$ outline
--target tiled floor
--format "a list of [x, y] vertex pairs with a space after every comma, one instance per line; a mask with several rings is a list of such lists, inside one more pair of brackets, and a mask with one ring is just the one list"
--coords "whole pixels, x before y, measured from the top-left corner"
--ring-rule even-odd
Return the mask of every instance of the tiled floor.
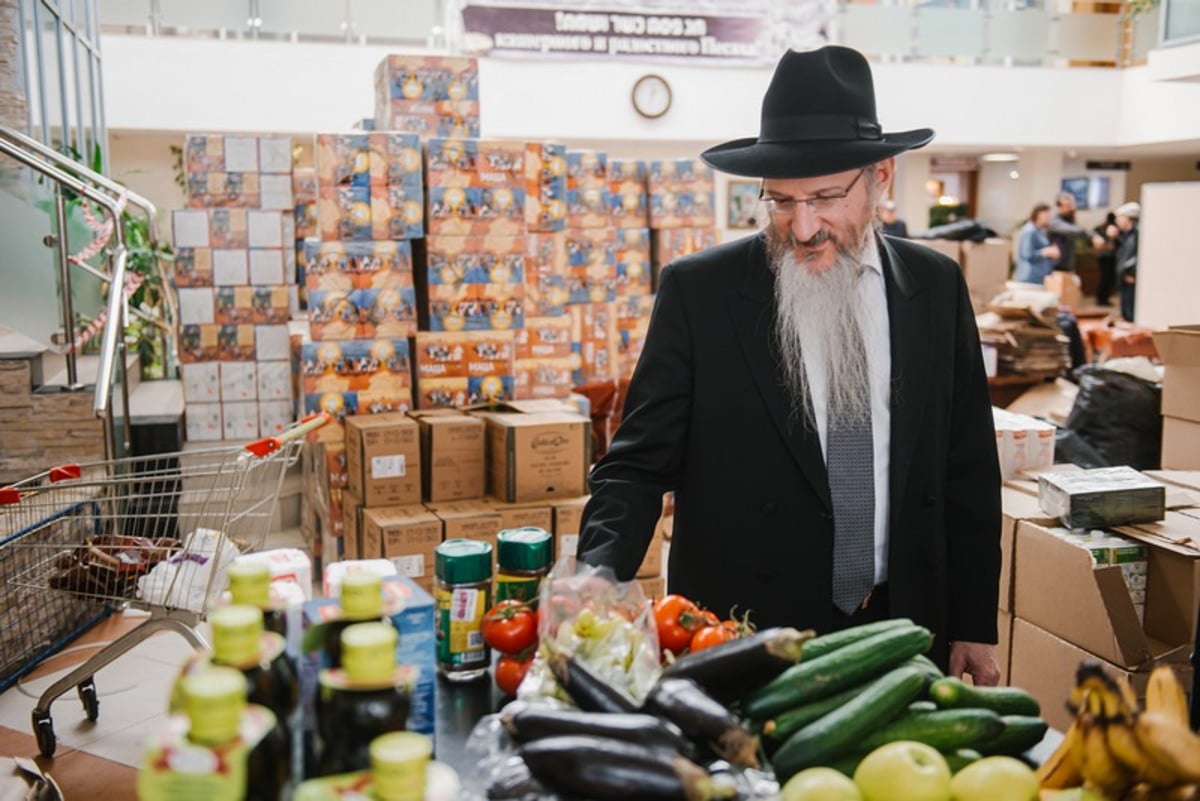
[[[51, 713], [58, 745], [54, 760], [37, 759], [42, 768], [56, 779], [67, 799], [87, 798], [91, 801], [135, 799], [136, 770], [146, 738], [163, 722], [170, 688], [179, 668], [191, 651], [188, 642], [174, 633], [161, 633], [151, 637], [95, 675], [100, 705], [99, 720], [89, 724], [75, 692], [68, 692], [51, 705]], [[37, 756], [37, 746], [32, 735], [30, 716], [41, 692], [104, 645], [144, 622], [145, 613], [131, 612], [106, 619], [0, 695], [0, 756]], [[304, 547], [298, 531], [290, 530], [268, 535], [267, 548]]]

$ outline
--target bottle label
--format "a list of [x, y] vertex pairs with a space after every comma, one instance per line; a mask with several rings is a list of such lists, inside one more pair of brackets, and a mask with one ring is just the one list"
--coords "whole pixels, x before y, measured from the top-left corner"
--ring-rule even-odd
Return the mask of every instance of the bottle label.
[[435, 591], [439, 619], [438, 646], [439, 662], [450, 667], [470, 667], [488, 664], [489, 657], [482, 635], [482, 621], [488, 605], [488, 594], [485, 590], [469, 588], [443, 589], [439, 587]]
[[137, 782], [138, 798], [147, 801], [239, 801], [245, 797], [248, 785], [247, 756], [276, 726], [276, 718], [267, 708], [249, 704], [243, 711], [238, 734], [232, 741], [216, 745], [204, 745], [188, 740], [189, 720], [185, 715], [170, 716], [163, 728], [151, 738], [145, 751]]
[[537, 601], [540, 582], [540, 578], [515, 576], [501, 573], [496, 576], [496, 602], [507, 600], [517, 600], [528, 603]]

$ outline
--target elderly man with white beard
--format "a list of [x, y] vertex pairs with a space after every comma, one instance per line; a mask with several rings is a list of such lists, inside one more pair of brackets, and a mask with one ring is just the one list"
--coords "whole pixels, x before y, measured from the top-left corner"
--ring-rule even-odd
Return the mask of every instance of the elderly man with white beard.
[[764, 98], [759, 136], [717, 145], [700, 156], [717, 170], [762, 179], [761, 198], [769, 220], [761, 233], [677, 260], [662, 271], [648, 336], [610, 449], [594, 470], [577, 553], [582, 562], [610, 567], [622, 581], [633, 577], [651, 540], [665, 491], [675, 491], [676, 514], [668, 570], [669, 589], [724, 615], [736, 607], [760, 627], [782, 625], [828, 631], [890, 617], [908, 617], [935, 632], [933, 657], [947, 672], [992, 685], [999, 680], [996, 652], [1000, 557], [1000, 478], [987, 382], [974, 317], [960, 269], [952, 260], [909, 241], [880, 235], [873, 225], [874, 210], [893, 179], [895, 156], [932, 140], [931, 129], [886, 134], [876, 120], [873, 81], [867, 61], [852, 49], [834, 46], [782, 57]]

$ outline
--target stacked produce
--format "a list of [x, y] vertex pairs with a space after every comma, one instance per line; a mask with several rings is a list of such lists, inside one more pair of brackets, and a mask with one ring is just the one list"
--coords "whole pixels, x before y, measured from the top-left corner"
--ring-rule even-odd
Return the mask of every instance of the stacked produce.
[[[755, 632], [744, 622], [724, 621], [680, 596], [668, 596], [649, 608], [636, 589], [587, 572], [566, 578], [552, 574], [544, 584], [538, 611], [540, 643], [526, 635], [519, 644], [537, 653], [516, 693], [518, 700], [478, 726], [472, 740], [481, 762], [476, 796], [500, 799], [627, 797], [673, 799], [762, 798], [782, 796], [789, 799], [846, 798], [933, 801], [975, 797], [968, 788], [1004, 774], [1031, 801], [1038, 790], [1033, 770], [1015, 758], [1040, 742], [1047, 729], [1034, 698], [1017, 688], [977, 688], [943, 675], [925, 655], [934, 640], [928, 630], [905, 619], [888, 620], [821, 636], [784, 627]], [[822, 796], [831, 779], [856, 794]], [[933, 782], [923, 786], [914, 768], [929, 765]], [[913, 781], [915, 794], [897, 793], [895, 784]]]
[[1079, 667], [1070, 701], [1077, 715], [1056, 751], [1041, 765], [1037, 775], [1044, 790], [1062, 790], [1061, 794], [1042, 793], [1047, 798], [1083, 798], [1077, 788], [1092, 792], [1091, 798], [1130, 799], [1194, 799], [1200, 796], [1200, 737], [1189, 729], [1187, 699], [1171, 667], [1157, 667], [1149, 678], [1144, 705], [1140, 705], [1128, 681], [1111, 677], [1098, 664], [1084, 663]]

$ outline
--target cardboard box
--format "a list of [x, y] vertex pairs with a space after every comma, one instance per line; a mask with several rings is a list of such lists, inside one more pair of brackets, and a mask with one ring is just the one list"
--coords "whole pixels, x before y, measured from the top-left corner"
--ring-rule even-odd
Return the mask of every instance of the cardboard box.
[[1012, 634], [1014, 620], [1011, 612], [1002, 610], [998, 614], [998, 632], [997, 655], [1000, 673], [999, 686], [1009, 686], [1011, 670]]
[[177, 291], [179, 314], [179, 321], [181, 325], [196, 325], [213, 324], [216, 320], [215, 312], [214, 293], [211, 288], [181, 288]]
[[573, 324], [571, 316], [527, 317], [524, 328], [516, 331], [514, 335], [514, 354], [516, 359], [555, 358], [569, 357], [572, 352], [571, 345]]
[[1001, 553], [1002, 557], [1000, 579], [999, 609], [1003, 611], [1011, 611], [1013, 607], [1014, 582], [1013, 577], [1013, 562], [1016, 531], [1018, 524], [1024, 520], [1031, 520], [1042, 526], [1049, 527], [1056, 525], [1056, 521], [1046, 518], [1034, 496], [1008, 486], [1001, 488], [1002, 514], [1001, 539]]
[[409, 240], [424, 237], [424, 202], [423, 191], [419, 182], [412, 184], [371, 185], [369, 189], [371, 212], [371, 228], [372, 238], [378, 240]]
[[350, 292], [356, 289], [400, 289], [414, 287], [412, 244], [407, 241], [329, 242], [309, 241], [304, 244], [307, 257], [305, 280], [308, 289]]
[[207, 211], [208, 233], [208, 245], [215, 249], [244, 249], [249, 247], [249, 218], [247, 209], [233, 208], [212, 208]]
[[[1165, 367], [1162, 384], [1162, 412], [1164, 416], [1200, 423], [1200, 325], [1175, 326], [1153, 333], [1154, 344]], [[1164, 446], [1167, 441], [1164, 430]]]
[[666, 578], [661, 575], [656, 577], [636, 579], [641, 588], [643, 593], [648, 600], [656, 600], [663, 597], [666, 593]]
[[564, 357], [516, 359], [514, 363], [514, 375], [513, 398], [517, 400], [529, 400], [550, 398], [561, 399], [569, 397], [575, 384], [575, 375], [582, 362], [579, 356], [572, 355]]
[[223, 427], [223, 439], [233, 441], [253, 441], [259, 437], [259, 422], [257, 404], [253, 401], [242, 402], [221, 402], [221, 412]]
[[525, 327], [525, 287], [523, 283], [510, 282], [501, 284], [437, 284], [426, 287], [420, 299], [422, 329], [437, 332], [483, 331], [505, 331]]
[[256, 249], [279, 249], [294, 243], [284, 240], [284, 224], [283, 213], [279, 211], [249, 210], [247, 214], [247, 246]]
[[[1016, 530], [1014, 567], [1014, 614], [1083, 649], [1115, 664], [1132, 669], [1181, 650], [1190, 654], [1194, 630], [1185, 644], [1164, 642], [1149, 635], [1140, 620], [1120, 565], [1096, 565], [1092, 553], [1078, 544], [1051, 534], [1049, 530], [1030, 521], [1021, 521]], [[1157, 577], [1148, 575], [1148, 587], [1155, 583]]]
[[365, 507], [401, 505], [419, 503], [421, 499], [421, 450], [419, 442], [419, 428], [415, 421], [403, 414], [391, 413], [351, 417], [346, 420], [347, 450], [347, 463], [350, 491], [362, 501]]
[[1048, 467], [1054, 465], [1055, 439], [1055, 426], [1024, 415], [1015, 414], [1003, 409], [993, 407], [994, 425], [1002, 476], [1005, 480], [1021, 476], [1026, 470]]
[[1149, 636], [1167, 643], [1186, 643], [1195, 636], [1200, 598], [1200, 509], [1190, 508], [1178, 512], [1170, 511], [1162, 522], [1117, 528], [1120, 533], [1149, 545], [1146, 593], [1145, 628]]
[[291, 359], [291, 347], [290, 332], [287, 325], [258, 325], [255, 332], [256, 360], [261, 362], [266, 361], [285, 361]]
[[248, 280], [250, 284], [259, 285], [285, 285], [284, 258], [284, 251], [279, 248], [253, 248], [248, 251]]
[[949, 257], [961, 265], [962, 261], [961, 242], [954, 240], [930, 239], [920, 239], [919, 244], [929, 248]]
[[186, 439], [190, 441], [219, 441], [224, 438], [221, 403], [187, 403], [185, 415], [186, 425]]
[[[216, 325], [217, 361], [242, 361], [251, 362], [255, 360], [255, 326], [251, 324], [242, 324], [238, 325]], [[200, 326], [201, 330], [209, 327]]]
[[371, 559], [378, 558], [381, 554], [381, 548], [378, 540], [371, 544], [364, 541], [363, 518], [363, 510], [362, 502], [352, 491], [347, 489], [342, 492], [342, 508], [343, 530], [341, 559], [346, 560]]
[[488, 542], [492, 547], [492, 557], [493, 575], [496, 568], [497, 535], [501, 529], [501, 515], [493, 505], [481, 500], [429, 504], [428, 507], [442, 522], [443, 541], [460, 538]]
[[1011, 244], [1008, 239], [990, 238], [980, 242], [963, 242], [961, 246], [962, 259], [961, 263], [972, 305], [977, 313], [982, 312], [993, 297], [1003, 292], [1011, 270]]
[[295, 205], [291, 182], [291, 176], [283, 174], [275, 175], [263, 174], [259, 176], [260, 190], [260, 196], [259, 206], [263, 209], [271, 209], [292, 211]]
[[1200, 423], [1190, 420], [1172, 417], [1164, 417], [1161, 463], [1164, 468], [1178, 470], [1200, 469]]
[[180, 372], [183, 389], [184, 399], [190, 409], [193, 404], [204, 403], [215, 403], [220, 401], [220, 386], [219, 363], [191, 363], [181, 365]]
[[186, 184], [185, 193], [187, 207], [196, 209], [219, 207], [256, 208], [261, 205], [260, 175], [254, 172], [191, 172], [186, 174]]
[[257, 365], [252, 362], [228, 362], [220, 364], [221, 400], [225, 402], [234, 401], [252, 401], [257, 399]]
[[395, 565], [399, 573], [417, 581], [432, 581], [434, 577], [434, 552], [442, 540], [442, 521], [421, 505], [408, 505], [371, 508], [362, 510], [362, 546], [366, 552], [377, 555], [381, 554]]
[[1100, 528], [1135, 523], [1160, 521], [1165, 513], [1166, 493], [1164, 485], [1128, 467], [1111, 467], [1086, 470], [1041, 473], [1038, 477], [1040, 506], [1047, 514], [1059, 518], [1068, 528]]
[[554, 509], [547, 503], [535, 503], [515, 504], [507, 503], [491, 497], [483, 499], [500, 514], [500, 531], [522, 528], [537, 528], [552, 534], [554, 527]]
[[518, 403], [512, 403], [498, 410], [477, 412], [488, 425], [490, 493], [506, 502], [515, 503], [581, 495], [586, 489], [591, 422], [581, 415], [565, 412], [524, 412]]
[[1055, 425], [1063, 427], [1073, 407], [1078, 393], [1078, 385], [1059, 377], [1052, 382], [1040, 383], [1029, 389], [1006, 407], [1009, 412], [1047, 420]]
[[290, 137], [276, 136], [257, 137], [259, 171], [268, 174], [291, 174], [293, 167], [292, 141]]
[[205, 247], [185, 247], [177, 249], [172, 268], [174, 282], [177, 288], [213, 287], [214, 283], [212, 259], [212, 249]]
[[1078, 274], [1059, 271], [1054, 271], [1044, 278], [1043, 284], [1045, 289], [1058, 295], [1060, 301], [1059, 305], [1074, 310], [1080, 307], [1082, 300], [1082, 290]]
[[442, 235], [426, 238], [426, 264], [425, 281], [427, 285], [497, 284], [524, 283], [526, 243], [522, 236], [471, 236], [467, 237]]
[[220, 326], [215, 325], [181, 325], [179, 340], [180, 360], [182, 364], [198, 363], [216, 361], [220, 354], [219, 348]]
[[555, 502], [551, 505], [554, 513], [555, 561], [566, 556], [574, 557], [577, 552], [578, 542], [584, 509], [590, 497], [588, 495]]
[[382, 101], [397, 99], [412, 101], [470, 100], [475, 101], [479, 100], [478, 65], [474, 58], [415, 55], [387, 55], [377, 66], [375, 72], [375, 94], [377, 106]]
[[294, 404], [289, 400], [263, 400], [258, 401], [260, 436], [278, 436], [295, 423]]
[[513, 368], [514, 335], [511, 331], [443, 332], [422, 332], [416, 334], [413, 354], [418, 382], [428, 379], [454, 378], [507, 377], [511, 380]]
[[642, 562], [635, 573], [637, 578], [649, 578], [661, 575], [663, 568], [663, 550], [665, 542], [664, 533], [661, 527], [657, 526], [648, 546]]
[[1083, 661], [1100, 662], [1105, 671], [1114, 676], [1125, 676], [1139, 697], [1143, 696], [1150, 673], [1158, 664], [1170, 664], [1184, 688], [1192, 685], [1192, 671], [1178, 652], [1151, 659], [1136, 666], [1125, 666], [1108, 661], [1089, 651], [1063, 639], [1027, 620], [1021, 619], [1018, 613], [1012, 628], [1009, 683], [1027, 690], [1040, 702], [1042, 718], [1053, 728], [1064, 732], [1075, 717], [1066, 709], [1066, 703], [1075, 684], [1075, 672]]
[[257, 396], [260, 402], [284, 401], [291, 407], [293, 398], [291, 364], [286, 361], [260, 361], [257, 365]]
[[421, 453], [422, 499], [427, 502], [439, 502], [482, 498], [486, 488], [486, 429], [483, 421], [476, 417], [447, 410], [435, 411], [409, 413], [418, 424]]
[[248, 267], [248, 250], [241, 248], [219, 248], [212, 251], [213, 282], [216, 287], [247, 285], [249, 278]]

